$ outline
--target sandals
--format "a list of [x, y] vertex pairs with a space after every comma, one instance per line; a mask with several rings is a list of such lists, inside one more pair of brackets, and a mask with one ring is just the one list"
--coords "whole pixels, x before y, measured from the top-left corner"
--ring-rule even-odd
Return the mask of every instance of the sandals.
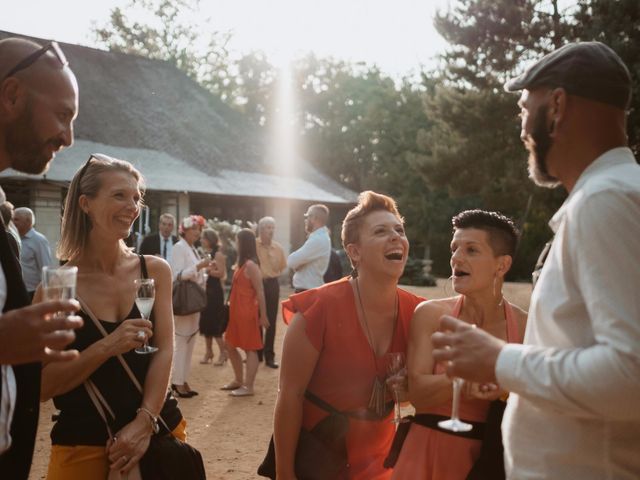
[[212, 363], [214, 357], [213, 353], [206, 353], [202, 360], [198, 363], [203, 364], [208, 364]]
[[228, 359], [227, 353], [223, 351], [220, 355], [218, 360], [212, 364], [215, 366], [224, 366]]
[[230, 392], [229, 395], [234, 397], [238, 397], [253, 396], [254, 392], [251, 390], [249, 390], [246, 386], [242, 386]]
[[242, 385], [234, 381], [226, 384], [222, 387], [219, 389], [222, 390], [231, 391], [236, 390], [242, 387]]

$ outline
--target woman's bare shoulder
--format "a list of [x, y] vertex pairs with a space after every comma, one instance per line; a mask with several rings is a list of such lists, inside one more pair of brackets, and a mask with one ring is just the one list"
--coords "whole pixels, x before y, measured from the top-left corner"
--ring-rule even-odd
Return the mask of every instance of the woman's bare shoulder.
[[411, 323], [430, 325], [435, 325], [439, 320], [442, 315], [449, 314], [452, 310], [456, 303], [458, 297], [449, 297], [451, 298], [435, 299], [422, 302], [417, 306]]
[[422, 302], [417, 306], [415, 311], [416, 313], [421, 312], [422, 315], [439, 314], [445, 314], [450, 312], [454, 307], [459, 297], [449, 297], [447, 298], [442, 298], [429, 300]]
[[144, 255], [145, 262], [150, 275], [154, 277], [158, 275], [171, 274], [171, 269], [168, 262], [162, 258], [154, 255]]

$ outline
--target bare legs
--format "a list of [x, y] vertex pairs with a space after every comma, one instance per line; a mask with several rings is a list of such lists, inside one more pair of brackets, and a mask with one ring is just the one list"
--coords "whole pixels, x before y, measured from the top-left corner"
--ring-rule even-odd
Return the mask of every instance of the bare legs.
[[237, 348], [227, 345], [227, 350], [234, 372], [234, 381], [222, 388], [229, 389], [230, 386], [238, 386], [231, 393], [232, 396], [242, 396], [253, 395], [254, 383], [259, 364], [257, 351], [246, 351], [246, 380], [244, 382], [242, 358]]
[[213, 337], [215, 340], [218, 346], [220, 352], [219, 356], [218, 361], [213, 364], [216, 366], [223, 366], [226, 362], [228, 358], [227, 346], [226, 345], [222, 337]]

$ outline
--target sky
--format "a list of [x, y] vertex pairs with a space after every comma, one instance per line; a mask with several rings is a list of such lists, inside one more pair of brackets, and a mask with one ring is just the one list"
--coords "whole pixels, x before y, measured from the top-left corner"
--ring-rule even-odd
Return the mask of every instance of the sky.
[[[228, 47], [235, 56], [255, 50], [263, 50], [273, 64], [280, 66], [311, 51], [321, 57], [330, 56], [341, 59], [376, 64], [384, 71], [398, 77], [417, 71], [422, 66], [435, 67], [435, 56], [446, 48], [446, 43], [433, 28], [432, 19], [436, 9], [447, 9], [454, 0], [201, 0], [199, 20], [202, 28], [214, 31], [230, 31], [233, 35]], [[96, 47], [92, 32], [92, 25], [105, 25], [112, 7], [128, 5], [128, 0], [1, 0], [0, 30]]]

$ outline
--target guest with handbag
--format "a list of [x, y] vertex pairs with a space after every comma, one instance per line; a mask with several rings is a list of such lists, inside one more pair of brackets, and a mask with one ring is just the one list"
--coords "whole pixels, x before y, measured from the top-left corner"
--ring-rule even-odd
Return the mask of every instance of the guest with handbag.
[[[290, 323], [284, 342], [279, 390], [274, 418], [275, 467], [278, 480], [303, 478], [302, 469], [312, 470], [323, 461], [317, 454], [307, 458], [298, 446], [298, 440], [321, 425], [331, 412], [335, 421], [328, 425], [346, 446], [344, 469], [333, 477], [362, 480], [388, 479], [392, 473], [382, 465], [394, 436], [391, 396], [386, 393], [385, 381], [390, 359], [389, 353], [406, 351], [409, 322], [415, 308], [423, 299], [398, 288], [398, 282], [403, 272], [409, 250], [402, 219], [392, 198], [368, 191], [360, 194], [358, 205], [347, 214], [342, 226], [342, 241], [354, 269], [351, 277], [291, 296], [283, 305], [285, 320]], [[339, 420], [345, 416], [349, 419], [346, 434]]]
[[[76, 331], [76, 340], [68, 347], [80, 351], [79, 358], [65, 364], [49, 363], [43, 367], [41, 401], [52, 398], [60, 413], [51, 433], [52, 445], [47, 477], [51, 480], [83, 478], [106, 479], [110, 472], [132, 472], [147, 450], [153, 433], [159, 431], [185, 438], [185, 422], [168, 388], [173, 352], [173, 328], [171, 306], [171, 273], [168, 264], [159, 257], [136, 255], [123, 243], [140, 211], [143, 183], [140, 173], [128, 163], [99, 154], [93, 154], [73, 178], [65, 203], [58, 254], [59, 258], [78, 268], [77, 295], [83, 307], [79, 314], [84, 318], [84, 326]], [[150, 320], [144, 320], [134, 302], [136, 295], [134, 280], [147, 277], [154, 280], [157, 293]], [[114, 414], [110, 426], [115, 438], [110, 438], [107, 427], [93, 404], [86, 387], [91, 382]], [[140, 355], [133, 351], [151, 337], [151, 343], [159, 349], [151, 355]], [[119, 360], [126, 362], [139, 384], [135, 384]], [[43, 301], [43, 290], [39, 286], [33, 302]], [[157, 424], [161, 414], [162, 425]]]
[[[256, 250], [256, 238], [254, 232], [248, 229], [242, 229], [237, 235], [237, 244], [238, 258], [232, 282], [229, 301], [229, 319], [224, 338], [234, 373], [234, 380], [221, 388], [230, 391], [230, 395], [236, 397], [250, 396], [254, 394], [253, 386], [259, 364], [257, 351], [263, 348], [261, 329], [269, 326], [266, 310], [266, 305], [260, 268]], [[244, 350], [246, 354], [246, 375], [243, 375], [243, 364], [238, 348]]]
[[[194, 245], [200, 238], [206, 220], [200, 215], [191, 215], [182, 219], [179, 228], [180, 240], [174, 245], [170, 263], [174, 281], [193, 282], [193, 286], [202, 291], [202, 295], [205, 299], [202, 305], [203, 310], [206, 305], [206, 295], [204, 291], [205, 282], [203, 270], [209, 268], [211, 261], [207, 259], [201, 260]], [[195, 343], [195, 338], [199, 331], [200, 311], [186, 314], [179, 314], [174, 304], [175, 342], [174, 363], [172, 373], [172, 388], [176, 395], [182, 398], [191, 398], [199, 393], [192, 390], [187, 382], [191, 368], [191, 359]]]

